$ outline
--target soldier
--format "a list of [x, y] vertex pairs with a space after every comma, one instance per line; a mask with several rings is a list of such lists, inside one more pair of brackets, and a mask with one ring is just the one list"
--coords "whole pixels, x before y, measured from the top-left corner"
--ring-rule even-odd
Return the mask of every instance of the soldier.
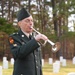
[[[49, 39], [44, 35], [42, 34], [37, 34], [34, 38], [32, 34], [33, 32], [33, 31], [31, 27], [32, 27], [34, 26], [33, 21], [33, 19], [29, 12], [26, 12], [28, 11], [24, 8], [23, 8], [18, 12], [17, 16], [18, 22], [19, 29], [20, 28], [18, 32], [14, 34], [11, 34], [9, 37], [9, 42], [11, 51], [15, 61], [14, 64], [13, 75], [42, 75], [42, 69], [41, 58], [40, 43], [39, 45], [40, 40], [44, 40], [45, 41]], [[28, 37], [31, 36], [30, 38]]]

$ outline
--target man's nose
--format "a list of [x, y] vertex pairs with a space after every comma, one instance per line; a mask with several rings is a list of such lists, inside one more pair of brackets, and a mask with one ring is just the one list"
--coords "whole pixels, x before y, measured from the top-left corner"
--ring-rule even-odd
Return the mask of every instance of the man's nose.
[[30, 21], [30, 25], [32, 25], [33, 27], [33, 22]]

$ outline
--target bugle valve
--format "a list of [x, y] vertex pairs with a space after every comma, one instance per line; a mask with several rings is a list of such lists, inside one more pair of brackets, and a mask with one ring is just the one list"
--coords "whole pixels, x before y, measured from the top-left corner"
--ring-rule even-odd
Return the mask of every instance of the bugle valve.
[[[60, 42], [57, 42], [55, 43], [48, 39], [49, 40], [45, 41], [43, 45], [45, 45], [47, 42], [52, 45], [52, 52], [58, 52], [56, 51], [60, 50], [61, 47]], [[36, 30], [32, 27], [31, 27], [33, 31], [34, 31], [39, 34], [42, 34], [40, 32]]]

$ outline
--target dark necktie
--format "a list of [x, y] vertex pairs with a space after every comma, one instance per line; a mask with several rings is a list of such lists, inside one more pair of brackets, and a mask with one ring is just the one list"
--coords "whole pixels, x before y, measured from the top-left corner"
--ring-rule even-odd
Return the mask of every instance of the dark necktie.
[[30, 34], [29, 37], [30, 41], [32, 37]]

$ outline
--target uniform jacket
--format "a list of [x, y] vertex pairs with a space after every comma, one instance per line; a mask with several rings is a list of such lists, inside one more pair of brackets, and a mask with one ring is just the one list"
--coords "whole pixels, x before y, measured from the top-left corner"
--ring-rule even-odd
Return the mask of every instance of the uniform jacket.
[[41, 53], [39, 45], [35, 39], [34, 38], [30, 39], [20, 30], [18, 33], [13, 34], [9, 36], [9, 42], [11, 51], [13, 56], [15, 60], [13, 72], [13, 75], [42, 75], [41, 59], [41, 55], [40, 51]]

